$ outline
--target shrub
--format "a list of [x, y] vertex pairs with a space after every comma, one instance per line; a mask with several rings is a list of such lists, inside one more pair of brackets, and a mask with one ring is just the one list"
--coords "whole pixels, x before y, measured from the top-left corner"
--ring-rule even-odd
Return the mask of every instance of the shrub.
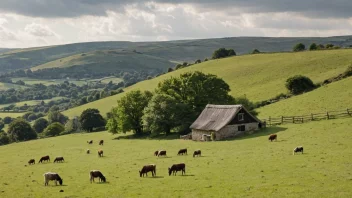
[[3, 121], [0, 121], [0, 131], [2, 131], [5, 125]]
[[44, 130], [45, 137], [46, 136], [56, 136], [58, 135], [65, 130], [64, 126], [60, 123], [59, 122], [55, 122], [51, 124]]
[[33, 125], [34, 130], [38, 133], [42, 133], [47, 126], [48, 126], [48, 122], [47, 120], [43, 118], [40, 118], [36, 120], [35, 121]]
[[315, 86], [311, 79], [308, 78], [308, 77], [300, 75], [296, 75], [296, 76], [291, 77], [286, 80], [286, 84], [285, 85], [288, 90], [294, 95], [309, 91], [315, 88]]
[[3, 121], [5, 124], [9, 124], [14, 120], [12, 118], [7, 116], [7, 117], [4, 118]]
[[319, 49], [318, 48], [317, 44], [316, 43], [312, 43], [309, 48], [310, 51], [315, 50]]
[[257, 49], [254, 49], [252, 52], [252, 54], [259, 54], [261, 52]]
[[212, 59], [216, 59], [223, 58], [231, 56], [235, 56], [236, 54], [234, 50], [232, 49], [228, 49], [228, 50], [224, 48], [219, 48], [218, 50], [214, 51], [213, 56], [212, 54]]
[[26, 121], [20, 118], [19, 119], [15, 119], [9, 126], [8, 133], [11, 140], [12, 141], [14, 142], [19, 141], [23, 141], [27, 140], [36, 139], [37, 138], [37, 134], [32, 128], [30, 124]]
[[27, 119], [28, 121], [32, 121], [37, 119], [37, 115], [33, 114], [29, 115]]
[[10, 143], [10, 139], [8, 135], [6, 134], [8, 133], [2, 132], [0, 134], [0, 145], [5, 145]]
[[295, 52], [304, 51], [305, 49], [305, 45], [301, 43], [296, 44], [293, 48], [294, 53]]

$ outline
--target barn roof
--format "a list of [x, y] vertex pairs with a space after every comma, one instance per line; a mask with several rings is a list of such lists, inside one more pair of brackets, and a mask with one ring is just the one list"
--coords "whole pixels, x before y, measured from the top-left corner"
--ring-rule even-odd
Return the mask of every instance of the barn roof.
[[218, 131], [220, 130], [232, 121], [238, 112], [242, 109], [243, 109], [257, 121], [260, 122], [256, 117], [252, 115], [241, 105], [216, 105], [208, 104], [197, 119], [190, 127], [191, 129], [195, 129], [209, 131]]

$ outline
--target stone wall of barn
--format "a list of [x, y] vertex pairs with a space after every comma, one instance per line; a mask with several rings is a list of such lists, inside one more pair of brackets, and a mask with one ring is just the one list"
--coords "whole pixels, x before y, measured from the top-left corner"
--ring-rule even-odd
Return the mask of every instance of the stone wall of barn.
[[[224, 140], [224, 139], [237, 137], [246, 133], [247, 134], [251, 134], [255, 131], [259, 129], [258, 122], [254, 122], [256, 123], [249, 123], [237, 125], [228, 125], [223, 128], [219, 131], [215, 133], [216, 135], [216, 140]], [[203, 134], [211, 135], [211, 131], [206, 131], [194, 129], [192, 129], [192, 140], [198, 141], [202, 141], [203, 139]], [[245, 125], [245, 127], [246, 131], [238, 131], [238, 126], [242, 126], [240, 125]]]

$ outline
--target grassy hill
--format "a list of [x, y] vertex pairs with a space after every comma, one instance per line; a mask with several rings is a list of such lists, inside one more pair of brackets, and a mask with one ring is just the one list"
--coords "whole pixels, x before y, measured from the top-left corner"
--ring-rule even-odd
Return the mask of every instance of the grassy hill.
[[167, 60], [152, 56], [143, 54], [137, 52], [122, 50], [108, 50], [104, 51], [95, 51], [87, 53], [78, 54], [70, 56], [53, 61], [35, 67], [31, 70], [35, 70], [55, 67], [60, 68], [76, 66], [85, 66], [85, 68], [91, 71], [96, 71], [113, 72], [119, 69], [157, 69], [162, 69], [175, 66], [173, 65], [175, 64]]
[[[272, 127], [258, 133], [230, 141], [208, 142], [198, 142], [179, 140], [114, 140], [114, 136], [106, 132], [99, 133], [75, 134], [26, 142], [16, 143], [0, 147], [1, 189], [0, 193], [2, 197], [152, 197], [324, 197], [352, 197], [352, 165], [351, 161], [352, 149], [352, 142], [349, 130], [352, 126], [351, 118], [315, 122], [299, 125], [284, 125], [280, 127]], [[39, 158], [45, 155], [50, 155], [52, 161], [57, 156], [62, 156], [66, 159], [64, 163], [47, 163], [28, 166], [27, 161], [33, 157], [38, 163]], [[57, 172], [63, 179], [63, 186], [56, 186], [51, 180], [48, 187], [44, 186], [43, 174], [48, 171]], [[107, 183], [93, 184], [89, 182], [89, 170], [98, 169], [107, 177]], [[186, 163], [186, 175], [169, 176], [167, 170], [173, 163]], [[138, 172], [144, 164], [156, 164], [156, 177], [141, 178]], [[166, 149], [169, 157], [154, 157], [153, 152], [158, 149]], [[292, 155], [292, 149], [300, 145], [305, 146], [304, 154]], [[271, 133], [278, 133], [278, 142], [268, 142], [267, 135]], [[188, 148], [189, 154], [185, 156], [177, 156], [177, 151], [181, 148]], [[195, 149], [201, 149], [203, 157], [193, 158], [191, 154]], [[104, 157], [98, 158], [97, 149], [104, 149]], [[98, 146], [97, 141], [101, 139], [105, 140], [104, 146]], [[86, 140], [94, 140], [94, 145], [87, 145]], [[88, 155], [84, 152], [89, 148], [92, 153]], [[332, 139], [331, 132], [332, 126], [334, 130]]]
[[[159, 82], [172, 76], [178, 76], [182, 73], [192, 71], [200, 71], [217, 75], [225, 80], [231, 86], [231, 95], [237, 97], [246, 95], [246, 97], [253, 101], [259, 101], [271, 98], [281, 93], [285, 93], [286, 89], [284, 84], [287, 78], [297, 74], [302, 74], [308, 76], [315, 82], [319, 82], [342, 73], [352, 62], [352, 50], [333, 50], [329, 51], [321, 51], [294, 53], [279, 53], [267, 54], [247, 55], [209, 61], [169, 73], [156, 78], [138, 83], [126, 89], [124, 93], [93, 102], [85, 105], [74, 108], [64, 112], [67, 115], [71, 117], [78, 115], [84, 110], [88, 108], [97, 108], [105, 115], [112, 107], [116, 105], [116, 101], [122, 96], [129, 91], [138, 89], [143, 90], [154, 90]], [[326, 106], [330, 105], [327, 102]]]
[[343, 110], [348, 108], [352, 108], [352, 77], [350, 77], [321, 87], [313, 91], [294, 97], [284, 100], [278, 102], [258, 109], [259, 115], [262, 118], [286, 116], [292, 116], [309, 115], [312, 113], [323, 113], [329, 111]]
[[[239, 54], [247, 54], [256, 48], [264, 52], [291, 51], [293, 46], [297, 43], [302, 42], [308, 46], [313, 42], [325, 44], [330, 43], [344, 47], [352, 45], [352, 36], [342, 36], [338, 37], [316, 38], [281, 38], [259, 37], [245, 37], [223, 38], [188, 40], [157, 42], [126, 42], [122, 41], [100, 42], [80, 43], [63, 45], [11, 50], [0, 55], [0, 70], [3, 72], [24, 68], [29, 68], [33, 67], [74, 55], [96, 51], [115, 50], [124, 50], [131, 51], [135, 50], [144, 54], [159, 58], [168, 61], [177, 62], [181, 62], [185, 61], [192, 62], [198, 59], [203, 59], [211, 56], [212, 52], [220, 47], [233, 48]], [[154, 64], [150, 64], [149, 67], [153, 67]], [[165, 70], [169, 66], [165, 65]]]
[[26, 88], [26, 86], [19, 85], [10, 83], [6, 83], [0, 82], [0, 91], [5, 91], [9, 89], [13, 88], [17, 89]]

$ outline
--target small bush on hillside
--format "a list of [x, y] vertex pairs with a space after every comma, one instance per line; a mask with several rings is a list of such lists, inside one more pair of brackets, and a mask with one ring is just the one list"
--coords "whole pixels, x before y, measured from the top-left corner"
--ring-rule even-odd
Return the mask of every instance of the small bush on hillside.
[[252, 52], [252, 54], [259, 54], [261, 52], [257, 49], [254, 49]]
[[312, 43], [309, 48], [310, 51], [317, 50], [318, 48], [317, 44], [316, 43]]
[[35, 139], [37, 138], [37, 134], [32, 128], [30, 124], [26, 121], [20, 118], [19, 119], [15, 119], [9, 126], [8, 130], [8, 134], [12, 142], [20, 141], [24, 141], [28, 140]]
[[48, 126], [48, 122], [47, 120], [43, 118], [40, 118], [36, 120], [35, 121], [33, 125], [34, 130], [38, 133], [42, 133], [47, 126]]
[[7, 117], [4, 118], [3, 121], [5, 124], [9, 124], [14, 120], [12, 118], [7, 116]]
[[234, 50], [232, 49], [219, 48], [218, 50], [214, 51], [213, 56], [212, 54], [212, 59], [216, 59], [223, 58], [231, 56], [235, 56], [236, 54]]
[[293, 48], [294, 53], [295, 52], [304, 51], [305, 49], [305, 45], [301, 43], [296, 44]]
[[0, 145], [5, 145], [10, 143], [10, 138], [8, 137], [7, 133], [4, 132], [0, 132]]
[[315, 88], [315, 86], [311, 79], [308, 78], [308, 77], [300, 75], [296, 75], [296, 76], [291, 77], [286, 80], [286, 84], [285, 85], [288, 90], [294, 95], [303, 93], [311, 90]]
[[2, 131], [5, 125], [3, 121], [0, 121], [0, 131]]
[[56, 136], [58, 135], [65, 130], [64, 126], [60, 123], [59, 122], [55, 122], [51, 124], [44, 130], [44, 132], [45, 136], [49, 136], [48, 137], [52, 136]]

